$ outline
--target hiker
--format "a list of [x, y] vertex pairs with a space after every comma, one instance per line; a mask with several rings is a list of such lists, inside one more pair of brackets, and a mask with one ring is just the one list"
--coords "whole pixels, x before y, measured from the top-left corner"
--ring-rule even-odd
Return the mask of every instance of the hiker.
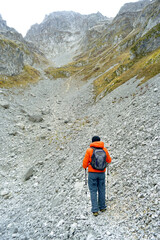
[[[111, 158], [107, 150], [104, 146], [104, 142], [100, 141], [100, 137], [95, 135], [92, 139], [92, 143], [90, 144], [90, 148], [87, 149], [85, 156], [83, 160], [83, 167], [85, 170], [88, 166], [88, 183], [90, 192], [92, 208], [91, 210], [94, 216], [98, 216], [98, 211], [104, 212], [106, 210], [105, 195], [105, 173], [107, 165], [107, 164], [111, 163]], [[98, 193], [98, 201], [97, 198], [97, 191]]]

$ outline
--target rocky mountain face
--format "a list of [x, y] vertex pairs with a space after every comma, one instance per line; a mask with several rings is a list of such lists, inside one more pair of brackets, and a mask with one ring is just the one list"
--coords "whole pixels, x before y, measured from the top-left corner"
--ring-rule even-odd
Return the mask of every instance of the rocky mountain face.
[[137, 29], [140, 25], [141, 27], [141, 29], [137, 38], [139, 38], [135, 45], [134, 44], [133, 50], [135, 50], [135, 54], [140, 55], [140, 54], [144, 54], [148, 52], [150, 52], [158, 48], [159, 48], [160, 44], [160, 36], [159, 38], [160, 32], [160, 6], [159, 1], [154, 1], [149, 4], [143, 9], [135, 22], [135, 26]]
[[15, 29], [11, 28], [10, 28], [6, 25], [6, 21], [3, 20], [1, 16], [0, 17], [0, 72], [1, 80], [6, 78], [6, 76], [12, 76], [20, 74], [23, 70], [26, 65], [33, 66], [36, 61], [36, 55], [41, 55], [42, 59], [44, 57], [44, 53], [43, 55], [32, 43], [27, 43], [24, 39], [21, 34], [18, 33]]
[[136, 12], [142, 11], [146, 6], [152, 2], [152, 0], [140, 0], [137, 2], [133, 2], [124, 4], [121, 8], [119, 12], [119, 14], [127, 13]]
[[113, 28], [115, 32], [115, 37], [112, 44], [119, 44], [119, 49], [124, 50], [131, 46], [130, 53], [132, 59], [137, 56], [145, 55], [147, 52], [151, 52], [156, 49], [159, 48], [160, 44], [159, 31], [160, 33], [160, 6], [159, 1], [138, 1], [140, 2], [126, 4], [122, 7], [117, 15], [113, 21], [111, 29]]
[[[50, 59], [58, 63], [58, 66], [63, 65], [71, 61], [75, 55], [79, 54], [85, 51], [90, 44], [94, 40], [106, 35], [106, 39], [105, 40], [106, 44], [118, 44], [133, 31], [137, 30], [135, 39], [131, 38], [132, 44], [138, 39], [147, 33], [151, 29], [159, 23], [159, 1], [144, 0], [133, 3], [128, 3], [123, 6], [113, 21], [108, 19], [100, 14], [100, 13], [88, 15], [82, 15], [78, 13], [70, 12], [55, 12], [45, 17], [44, 21], [40, 24], [37, 24], [31, 27], [31, 29], [27, 32], [26, 39], [28, 41], [34, 42], [46, 55]], [[154, 42], [151, 48], [144, 49], [144, 51], [151, 51], [159, 47], [159, 38], [154, 36], [149, 39], [150, 43]], [[159, 33], [157, 31], [156, 35]], [[140, 50], [138, 54], [142, 51]], [[135, 55], [133, 53], [132, 57]], [[147, 44], [149, 45], [147, 40]]]
[[95, 14], [86, 15], [82, 15], [78, 13], [72, 12], [55, 12], [47, 15], [42, 23], [33, 25], [27, 33], [25, 40], [33, 42], [46, 54], [46, 56], [54, 62], [59, 62], [59, 65], [63, 65], [68, 62], [72, 60], [72, 56], [76, 55], [78, 50], [78, 55], [80, 52], [80, 48], [83, 47], [83, 52], [85, 49], [85, 45], [87, 41], [87, 32], [94, 28], [95, 30], [96, 28], [100, 29], [104, 28], [104, 25], [108, 24], [109, 20], [108, 18], [99, 13]]
[[[140, 1], [138, 2], [125, 4], [120, 10], [116, 17], [114, 19], [112, 23], [107, 30], [107, 32], [114, 32], [114, 34], [110, 36], [112, 40], [114, 36], [115, 38], [112, 44], [116, 44], [122, 42], [123, 39], [126, 39], [125, 45], [126, 43], [127, 45], [127, 41], [126, 37], [129, 38], [130, 44], [131, 45], [146, 34], [150, 30], [156, 26], [158, 27], [160, 22], [160, 6], [159, 1], [150, 1], [146, 0], [148, 1]], [[146, 38], [152, 42], [152, 38], [150, 39], [146, 37], [143, 38], [146, 39]], [[160, 31], [156, 31], [158, 37]], [[135, 37], [134, 39], [133, 35], [134, 32], [136, 32]], [[159, 46], [158, 43], [156, 48], [160, 47]], [[158, 40], [159, 42], [159, 37]], [[152, 48], [151, 51], [153, 50]]]
[[[109, 23], [105, 23], [91, 28], [86, 32], [86, 36], [78, 46], [80, 54], [75, 57], [67, 66], [54, 68], [56, 67], [51, 66], [44, 71], [50, 78], [71, 77], [78, 79], [88, 80], [94, 77], [94, 93], [97, 100], [134, 76], [136, 76], [144, 80], [140, 83], [143, 83], [160, 72], [160, 37], [159, 33], [160, 29], [160, 6], [159, 1], [140, 1], [134, 4], [135, 8], [131, 11], [122, 12], [123, 8], [122, 8], [115, 18]], [[70, 59], [64, 54], [59, 53], [58, 57], [63, 61], [67, 61]], [[70, 55], [71, 59], [73, 56], [71, 53]], [[54, 59], [57, 60], [56, 56]]]
[[12, 29], [14, 32], [14, 29], [9, 28], [7, 25], [6, 21], [4, 20], [3, 19], [0, 13], [0, 31], [4, 31], [2, 32], [9, 30], [11, 31]]
[[16, 48], [16, 43], [13, 41], [22, 41], [23, 38], [22, 37], [16, 30], [10, 28], [6, 25], [6, 21], [3, 20], [1, 16], [0, 17], [0, 71], [2, 75], [6, 75], [19, 74], [21, 71], [23, 67], [23, 60], [22, 51], [21, 53], [20, 49]]

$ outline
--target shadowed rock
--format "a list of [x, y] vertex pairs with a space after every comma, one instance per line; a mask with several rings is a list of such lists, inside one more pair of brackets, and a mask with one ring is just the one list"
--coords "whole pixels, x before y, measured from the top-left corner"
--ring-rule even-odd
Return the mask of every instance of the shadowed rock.
[[37, 122], [42, 122], [43, 120], [42, 116], [37, 114], [33, 115], [29, 115], [29, 121], [39, 123]]
[[30, 179], [33, 175], [34, 171], [33, 167], [31, 167], [26, 173], [24, 177], [24, 181], [26, 181]]
[[4, 109], [8, 109], [10, 106], [8, 102], [4, 101], [0, 101], [0, 106], [4, 108]]

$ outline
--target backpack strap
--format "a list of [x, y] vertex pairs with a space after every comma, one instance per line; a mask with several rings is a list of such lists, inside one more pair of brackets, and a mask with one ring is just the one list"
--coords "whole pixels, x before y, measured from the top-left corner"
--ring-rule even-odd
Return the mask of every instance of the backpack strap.
[[[89, 163], [90, 166], [92, 160], [92, 156], [91, 154], [91, 159]], [[94, 149], [97, 149], [95, 147], [91, 147], [89, 148], [93, 149], [94, 152]], [[93, 152], [91, 153], [93, 154]]]
[[89, 148], [96, 149], [102, 149], [103, 151], [103, 148], [97, 147], [91, 147]]

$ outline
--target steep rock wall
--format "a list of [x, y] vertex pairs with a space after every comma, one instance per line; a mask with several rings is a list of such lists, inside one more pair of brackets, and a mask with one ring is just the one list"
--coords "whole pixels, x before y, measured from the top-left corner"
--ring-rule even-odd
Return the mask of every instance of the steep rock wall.
[[[87, 40], [86, 35], [88, 30], [96, 26], [100, 25], [100, 28], [105, 24], [109, 22], [108, 18], [99, 13], [95, 14], [86, 15], [82, 15], [78, 13], [72, 12], [55, 12], [45, 17], [44, 21], [40, 24], [33, 25], [29, 31], [28, 31], [25, 39], [28, 41], [31, 41], [37, 44], [37, 45], [53, 62], [55, 57], [61, 54], [64, 56], [64, 53], [69, 53], [67, 57], [70, 59], [76, 55], [76, 51], [80, 49], [83, 45], [84, 48]], [[63, 62], [63, 59], [60, 60]]]

